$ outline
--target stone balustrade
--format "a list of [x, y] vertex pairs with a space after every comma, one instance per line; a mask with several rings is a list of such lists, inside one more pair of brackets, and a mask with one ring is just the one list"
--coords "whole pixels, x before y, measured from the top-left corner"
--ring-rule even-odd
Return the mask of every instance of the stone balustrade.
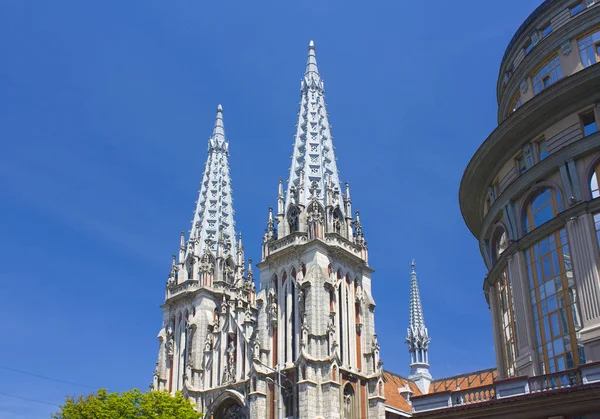
[[585, 364], [577, 368], [549, 374], [531, 377], [516, 377], [497, 381], [490, 385], [475, 387], [470, 389], [440, 392], [427, 395], [415, 396], [411, 400], [414, 413], [479, 403], [490, 402], [496, 400], [536, 393], [553, 391], [571, 387], [582, 386], [594, 383], [600, 383], [600, 362]]

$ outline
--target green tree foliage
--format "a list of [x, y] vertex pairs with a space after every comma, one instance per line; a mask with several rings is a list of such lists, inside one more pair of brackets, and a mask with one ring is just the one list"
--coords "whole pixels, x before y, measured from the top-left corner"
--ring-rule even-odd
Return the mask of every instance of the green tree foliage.
[[52, 415], [53, 419], [197, 419], [203, 416], [194, 410], [192, 403], [179, 392], [173, 397], [167, 392], [150, 391], [143, 393], [136, 389], [120, 393], [109, 393], [106, 389], [101, 389], [97, 393], [84, 396], [80, 396], [76, 399], [72, 397], [68, 397], [65, 404], [61, 407], [59, 412]]

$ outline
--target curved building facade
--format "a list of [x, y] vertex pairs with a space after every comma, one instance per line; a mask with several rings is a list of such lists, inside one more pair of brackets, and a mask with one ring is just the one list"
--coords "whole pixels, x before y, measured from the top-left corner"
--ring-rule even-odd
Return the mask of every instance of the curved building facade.
[[600, 190], [600, 136], [598, 132], [600, 115], [600, 58], [600, 0], [547, 0], [538, 7], [519, 29], [509, 44], [501, 64], [497, 86], [498, 126], [477, 150], [464, 173], [459, 194], [461, 210], [467, 226], [477, 239], [488, 271], [483, 287], [491, 309], [498, 370], [501, 378], [540, 375], [573, 369], [590, 362], [600, 360]]

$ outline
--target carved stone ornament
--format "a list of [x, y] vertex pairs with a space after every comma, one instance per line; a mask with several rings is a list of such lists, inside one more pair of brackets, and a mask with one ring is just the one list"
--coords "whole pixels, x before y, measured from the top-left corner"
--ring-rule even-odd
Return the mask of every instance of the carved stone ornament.
[[253, 359], [260, 359], [260, 342], [257, 336], [254, 338], [253, 347]]
[[167, 338], [166, 341], [166, 352], [167, 356], [169, 359], [173, 357], [174, 351], [174, 338], [172, 330], [169, 326], [166, 331]]
[[565, 56], [569, 56], [572, 50], [571, 40], [569, 39], [563, 42], [561, 46], [561, 50]]
[[204, 352], [208, 353], [212, 351], [212, 337], [209, 331], [207, 333], [204, 345]]

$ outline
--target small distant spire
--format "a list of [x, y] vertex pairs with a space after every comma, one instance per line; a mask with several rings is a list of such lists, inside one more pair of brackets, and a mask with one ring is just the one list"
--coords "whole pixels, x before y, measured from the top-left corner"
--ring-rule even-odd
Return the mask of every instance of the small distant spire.
[[409, 346], [411, 372], [408, 378], [416, 383], [423, 393], [427, 393], [432, 379], [429, 369], [429, 365], [428, 350], [430, 342], [427, 329], [425, 325], [419, 290], [417, 280], [415, 259], [411, 263], [410, 308], [408, 332], [406, 342]]
[[410, 302], [410, 327], [416, 330], [420, 329], [425, 328], [425, 324], [420, 296], [418, 285], [416, 271], [415, 272], [416, 264], [414, 258], [411, 263], [411, 279]]

